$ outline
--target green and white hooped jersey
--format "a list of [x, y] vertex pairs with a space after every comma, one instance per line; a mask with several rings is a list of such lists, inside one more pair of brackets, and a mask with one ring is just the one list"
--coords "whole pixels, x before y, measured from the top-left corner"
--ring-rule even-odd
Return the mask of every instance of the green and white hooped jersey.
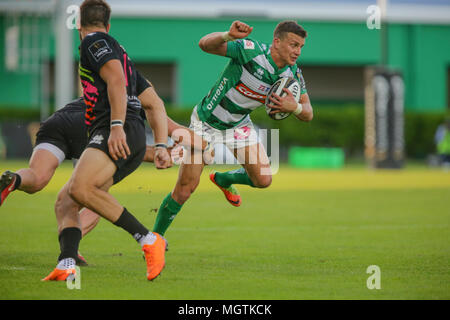
[[257, 108], [263, 105], [266, 98], [266, 94], [274, 83], [281, 77], [293, 77], [297, 79], [301, 86], [301, 94], [306, 93], [306, 86], [300, 69], [297, 65], [289, 66], [279, 69], [274, 62], [270, 53], [270, 46], [248, 38], [246, 39], [241, 39], [227, 43], [227, 51], [226, 56], [231, 58], [228, 64], [218, 80], [208, 94], [197, 106], [197, 112], [201, 121], [205, 122], [216, 129], [223, 130], [235, 127], [248, 118], [250, 113]]

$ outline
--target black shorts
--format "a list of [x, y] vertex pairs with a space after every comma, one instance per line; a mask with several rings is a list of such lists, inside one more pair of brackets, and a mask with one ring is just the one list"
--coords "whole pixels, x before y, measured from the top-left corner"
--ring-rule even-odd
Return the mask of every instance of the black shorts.
[[114, 160], [109, 153], [108, 142], [110, 131], [110, 126], [100, 126], [90, 132], [90, 136], [88, 144], [86, 148], [96, 148], [106, 153], [115, 164], [117, 169], [113, 177], [113, 184], [117, 183], [136, 170], [142, 162], [146, 151], [146, 144], [145, 127], [144, 122], [140, 119], [127, 119], [124, 126], [124, 130], [126, 134], [127, 142], [131, 154], [126, 159], [120, 158], [118, 160]]
[[[84, 122], [84, 112], [76, 111], [58, 111], [49, 117], [46, 121], [42, 122], [40, 127], [36, 136], [36, 146], [42, 145], [46, 143], [55, 146], [63, 152], [66, 159], [78, 159], [85, 148], [87, 141], [87, 127]], [[59, 157], [56, 153], [55, 156]], [[61, 161], [65, 159], [60, 159]]]

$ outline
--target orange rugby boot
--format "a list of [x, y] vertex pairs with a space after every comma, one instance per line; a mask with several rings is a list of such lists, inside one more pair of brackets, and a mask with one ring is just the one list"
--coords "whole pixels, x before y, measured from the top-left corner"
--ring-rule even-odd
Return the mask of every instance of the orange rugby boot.
[[59, 262], [55, 269], [46, 277], [42, 279], [40, 280], [42, 281], [65, 281], [70, 276], [75, 277], [76, 273], [75, 266], [75, 259], [71, 258], [66, 258], [59, 261]]
[[211, 181], [223, 192], [228, 202], [232, 205], [236, 207], [240, 206], [242, 202], [241, 196], [239, 194], [238, 190], [232, 185], [229, 186], [231, 187], [226, 188], [219, 186], [215, 180], [215, 174], [218, 172], [214, 171], [209, 175]]
[[166, 240], [162, 236], [157, 233], [153, 232], [157, 239], [151, 244], [144, 244], [142, 248], [144, 252], [145, 259], [147, 264], [147, 279], [151, 281], [158, 277], [165, 266], [165, 253], [167, 245]]

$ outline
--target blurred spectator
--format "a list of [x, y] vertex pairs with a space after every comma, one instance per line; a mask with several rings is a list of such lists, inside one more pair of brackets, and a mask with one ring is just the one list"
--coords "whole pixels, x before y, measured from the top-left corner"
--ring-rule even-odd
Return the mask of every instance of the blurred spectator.
[[440, 164], [443, 166], [450, 167], [450, 116], [447, 116], [444, 123], [438, 126], [435, 135], [435, 143], [437, 147], [437, 152], [440, 159]]

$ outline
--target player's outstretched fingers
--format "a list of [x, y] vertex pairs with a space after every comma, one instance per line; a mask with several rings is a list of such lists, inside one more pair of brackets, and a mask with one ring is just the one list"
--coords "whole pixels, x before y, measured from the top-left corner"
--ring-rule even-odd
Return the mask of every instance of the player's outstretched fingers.
[[126, 141], [125, 140], [124, 145], [125, 151], [127, 156], [131, 155], [131, 152], [128, 145]]
[[124, 148], [124, 142], [122, 141], [123, 142], [119, 142], [118, 147], [118, 153], [119, 157], [124, 158], [122, 159], [127, 159], [127, 155]]
[[114, 142], [112, 141], [108, 141], [108, 145], [109, 153], [113, 159], [113, 160], [117, 161], [118, 159], [117, 154], [116, 156], [117, 152], [117, 148]]
[[275, 108], [280, 105], [281, 105], [280, 99], [282, 99], [279, 96], [274, 93], [275, 94], [272, 94], [269, 98], [269, 99], [272, 103], [271, 107], [275, 107]]

